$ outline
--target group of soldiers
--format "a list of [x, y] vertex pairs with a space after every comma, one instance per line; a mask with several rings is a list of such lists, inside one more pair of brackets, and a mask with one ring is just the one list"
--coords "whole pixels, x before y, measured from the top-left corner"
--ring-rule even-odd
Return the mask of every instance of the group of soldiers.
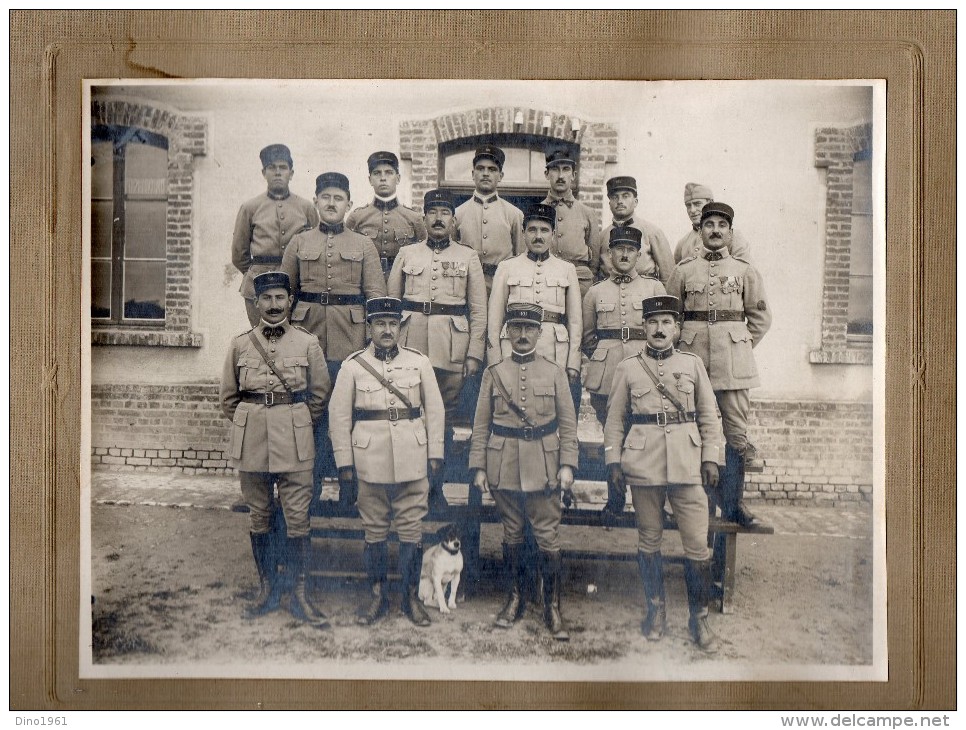
[[[473, 411], [469, 461], [472, 488], [490, 492], [501, 518], [509, 595], [494, 625], [511, 628], [525, 611], [526, 533], [535, 541], [545, 622], [554, 639], [569, 639], [560, 609], [562, 497], [569, 496], [578, 462], [577, 415], [583, 387], [603, 427], [608, 496], [601, 519], [623, 512], [629, 487], [639, 528], [638, 562], [646, 597], [642, 634], [657, 641], [667, 629], [661, 548], [665, 503], [669, 501], [683, 539], [691, 636], [702, 650], [714, 652], [718, 643], [706, 620], [713, 586], [708, 541], [709, 508], [748, 527], [757, 521], [742, 502], [744, 470], [758, 455], [746, 438], [750, 388], [759, 385], [753, 350], [771, 324], [761, 278], [748, 259], [748, 246], [732, 227], [735, 212], [703, 185], [688, 183], [683, 197], [693, 227], [672, 252], [661, 229], [634, 216], [639, 200], [634, 177], [613, 177], [605, 184], [614, 222], [601, 232], [594, 211], [573, 196], [577, 161], [567, 145], [546, 150], [547, 197], [523, 212], [498, 195], [506, 154], [496, 145], [480, 145], [472, 160], [473, 196], [458, 207], [446, 189], [426, 193], [421, 214], [397, 202], [398, 156], [382, 150], [367, 158], [373, 201], [352, 211], [348, 177], [335, 171], [318, 175], [312, 203], [290, 193], [294, 164], [288, 147], [276, 143], [260, 152], [267, 192], [242, 205], [237, 218], [231, 251], [252, 329], [233, 339], [223, 370], [220, 402], [232, 424], [229, 450], [250, 514], [251, 544], [261, 583], [250, 613], [259, 616], [282, 606], [281, 562], [291, 576], [289, 610], [300, 620], [325, 628], [329, 620], [305, 593], [310, 507], [325, 477], [338, 477], [340, 504], [357, 504], [365, 534], [364, 561], [372, 596], [359, 612], [358, 623], [369, 626], [388, 614], [388, 537], [393, 520], [398, 537], [403, 613], [418, 627], [431, 623], [416, 594], [422, 559], [422, 522], [428, 513], [446, 505], [442, 490], [444, 465], [453, 455], [453, 425]], [[284, 541], [271, 539], [276, 489], [286, 525]]]

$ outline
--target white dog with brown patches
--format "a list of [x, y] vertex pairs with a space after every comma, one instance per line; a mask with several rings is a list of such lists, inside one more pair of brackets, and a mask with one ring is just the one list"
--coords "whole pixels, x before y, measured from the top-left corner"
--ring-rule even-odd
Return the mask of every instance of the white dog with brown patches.
[[[446, 614], [456, 607], [456, 596], [464, 563], [462, 554], [460, 550], [461, 544], [455, 525], [450, 524], [443, 527], [437, 532], [438, 544], [432, 546], [424, 554], [421, 570], [418, 597], [427, 607], [437, 603], [440, 612]], [[445, 590], [449, 586], [449, 597], [447, 602]]]

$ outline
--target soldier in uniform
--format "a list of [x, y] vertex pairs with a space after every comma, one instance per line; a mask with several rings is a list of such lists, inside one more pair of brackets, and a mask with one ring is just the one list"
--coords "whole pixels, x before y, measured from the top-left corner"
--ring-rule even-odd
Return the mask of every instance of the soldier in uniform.
[[531, 526], [539, 550], [538, 561], [543, 587], [544, 622], [556, 640], [569, 640], [560, 612], [561, 575], [562, 569], [558, 535], [561, 516], [561, 494], [571, 490], [578, 457], [576, 414], [568, 393], [569, 385], [561, 367], [539, 354], [537, 345], [544, 316], [541, 306], [520, 301], [509, 305], [505, 314], [511, 349], [509, 356], [485, 369], [475, 417], [469, 466], [474, 472], [472, 486], [492, 494], [504, 528], [504, 559], [510, 585], [509, 596], [494, 625], [508, 629], [524, 612], [524, 525]]
[[710, 552], [707, 545], [709, 521], [707, 496], [702, 486], [713, 490], [717, 482], [723, 437], [711, 384], [700, 358], [672, 348], [679, 331], [678, 322], [680, 303], [675, 297], [665, 295], [646, 299], [643, 303], [647, 341], [640, 353], [621, 362], [614, 378], [604, 436], [609, 491], [624, 492], [629, 484], [639, 531], [638, 562], [646, 599], [646, 612], [640, 628], [648, 640], [658, 641], [667, 630], [662, 556], [663, 508], [666, 497], [672, 503], [685, 553], [685, 577], [689, 608], [689, 631], [700, 648], [709, 653], [717, 651], [719, 643], [707, 623], [710, 590]]
[[527, 252], [506, 260], [498, 266], [489, 300], [487, 330], [489, 347], [488, 359], [492, 364], [510, 356], [512, 345], [505, 334], [504, 315], [508, 305], [523, 302], [539, 305], [544, 314], [536, 351], [565, 369], [570, 385], [576, 410], [580, 400], [580, 339], [582, 335], [581, 310], [581, 290], [575, 265], [552, 255], [555, 220], [559, 219], [556, 209], [539, 203], [528, 210], [524, 223], [524, 236]]
[[426, 230], [422, 219], [416, 211], [399, 203], [395, 192], [400, 180], [399, 163], [396, 154], [386, 151], [377, 151], [368, 157], [369, 180], [374, 190], [374, 198], [372, 202], [349, 213], [345, 224], [347, 228], [370, 238], [378, 251], [382, 268], [387, 278], [394, 260], [402, 246], [425, 240]]
[[429, 358], [413, 349], [397, 345], [403, 306], [398, 298], [382, 297], [369, 300], [366, 305], [371, 343], [363, 350], [350, 354], [338, 376], [330, 404], [331, 437], [341, 485], [357, 482], [359, 511], [365, 531], [364, 563], [372, 586], [372, 599], [359, 616], [358, 623], [368, 626], [384, 616], [388, 608], [387, 577], [388, 551], [387, 542], [391, 524], [394, 519], [399, 540], [399, 565], [402, 578], [402, 611], [416, 626], [427, 626], [431, 622], [416, 594], [422, 563], [422, 520], [427, 515], [428, 475], [442, 471], [444, 407]]
[[240, 292], [245, 301], [249, 323], [254, 327], [259, 321], [260, 315], [255, 304], [254, 277], [260, 273], [278, 269], [286, 246], [292, 237], [306, 226], [316, 226], [319, 221], [318, 214], [311, 202], [289, 192], [289, 184], [294, 174], [292, 158], [288, 146], [273, 143], [260, 151], [262, 174], [267, 183], [267, 192], [243, 203], [237, 214], [232, 241], [232, 263], [243, 275]]
[[642, 275], [650, 275], [665, 283], [675, 265], [667, 238], [661, 229], [651, 222], [633, 216], [639, 201], [636, 180], [628, 175], [607, 179], [606, 186], [608, 199], [614, 222], [600, 233], [599, 246], [600, 274], [602, 278], [609, 276], [614, 272], [609, 252], [610, 232], [614, 227], [634, 228], [641, 231], [641, 251], [636, 266], [637, 272]]
[[655, 277], [639, 274], [638, 263], [642, 247], [642, 233], [640, 229], [627, 227], [609, 227], [609, 259], [613, 259], [613, 272], [610, 277], [592, 286], [583, 299], [583, 331], [582, 348], [588, 359], [583, 383], [590, 395], [590, 401], [601, 424], [606, 423], [607, 401], [615, 371], [622, 360], [639, 352], [645, 339], [642, 303], [644, 299], [666, 293], [663, 284]]
[[[678, 241], [675, 248], [674, 255], [674, 263], [680, 263], [683, 259], [700, 255], [703, 245], [700, 229], [701, 225], [701, 213], [704, 206], [713, 201], [713, 191], [703, 184], [688, 182], [685, 187], [684, 194], [684, 201], [687, 213], [692, 225], [692, 230]], [[729, 249], [731, 254], [746, 261], [751, 262], [749, 244], [737, 230], [732, 230], [732, 241]]]
[[742, 500], [745, 468], [757, 460], [757, 450], [747, 439], [747, 424], [750, 405], [749, 389], [760, 385], [753, 350], [771, 326], [771, 313], [767, 305], [762, 278], [756, 269], [746, 261], [731, 254], [733, 209], [725, 203], [711, 202], [703, 207], [701, 217], [702, 255], [684, 259], [675, 269], [667, 285], [668, 293], [684, 301], [680, 349], [698, 355], [704, 363], [714, 389], [721, 415], [726, 443], [726, 461], [719, 492], [723, 516], [744, 526], [757, 524], [755, 516], [746, 508]]
[[553, 146], [546, 152], [546, 176], [550, 184], [548, 195], [541, 203], [552, 207], [555, 212], [553, 231], [554, 236], [550, 250], [554, 255], [574, 265], [576, 269], [580, 288], [580, 297], [584, 296], [596, 278], [599, 267], [599, 221], [595, 212], [574, 197], [573, 186], [576, 175], [576, 162], [570, 146], [562, 148]]
[[459, 242], [473, 249], [478, 254], [486, 280], [487, 294], [491, 289], [493, 276], [499, 263], [523, 251], [523, 211], [500, 197], [496, 189], [503, 177], [505, 154], [500, 148], [493, 145], [483, 145], [475, 150], [472, 175], [475, 189], [472, 197], [456, 208], [455, 213]]
[[286, 550], [295, 581], [289, 609], [298, 620], [323, 628], [329, 625], [325, 615], [310, 602], [306, 593], [306, 570], [310, 554], [309, 507], [312, 496], [312, 468], [314, 457], [312, 425], [322, 414], [332, 388], [318, 338], [287, 321], [293, 300], [288, 276], [281, 272], [266, 272], [254, 277], [253, 286], [261, 325], [233, 339], [224, 365], [220, 390], [221, 410], [232, 421], [229, 449], [231, 466], [239, 470], [242, 494], [249, 507], [251, 544], [260, 579], [260, 591], [249, 613], [257, 616], [277, 609], [280, 604], [279, 556], [273, 554], [270, 528], [276, 484], [287, 527]]
[[[428, 234], [427, 244], [403, 248], [395, 260], [388, 282], [388, 296], [402, 299], [403, 315], [400, 342], [427, 355], [432, 363], [446, 410], [444, 452], [446, 460], [452, 456], [453, 425], [464, 379], [471, 378], [480, 370], [484, 354], [487, 308], [486, 291], [479, 257], [473, 249], [451, 243], [450, 237], [453, 227], [454, 204], [449, 194], [442, 190], [431, 190], [424, 197], [425, 224]], [[447, 507], [440, 479], [431, 483], [430, 511]]]
[[[291, 319], [316, 335], [326, 354], [329, 377], [334, 382], [345, 357], [365, 346], [365, 302], [367, 298], [386, 296], [386, 283], [375, 246], [368, 237], [345, 228], [343, 220], [351, 204], [348, 178], [340, 173], [328, 172], [317, 176], [315, 201], [322, 223], [295, 235], [284, 253], [281, 269], [291, 278], [297, 301]], [[323, 477], [336, 475], [328, 437], [327, 413], [316, 425], [316, 463], [314, 471], [317, 499]], [[353, 493], [340, 490], [340, 504], [354, 503]]]

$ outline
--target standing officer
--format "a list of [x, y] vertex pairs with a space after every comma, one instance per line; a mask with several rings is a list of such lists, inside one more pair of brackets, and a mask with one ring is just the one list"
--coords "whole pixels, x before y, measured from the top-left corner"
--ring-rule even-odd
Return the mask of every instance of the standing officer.
[[703, 207], [701, 217], [702, 252], [700, 256], [687, 258], [677, 266], [667, 284], [668, 293], [684, 301], [684, 310], [680, 349], [698, 355], [705, 365], [717, 399], [727, 443], [725, 469], [722, 475], [719, 493], [723, 516], [746, 527], [759, 522], [742, 502], [745, 467], [757, 459], [757, 451], [747, 438], [747, 424], [750, 405], [749, 389], [760, 384], [752, 348], [759, 343], [771, 325], [771, 313], [768, 308], [761, 276], [750, 263], [731, 254], [733, 209], [725, 203], [711, 202]]
[[281, 262], [283, 253], [290, 239], [299, 231], [319, 224], [318, 214], [310, 201], [290, 193], [289, 184], [294, 174], [292, 158], [288, 147], [280, 143], [266, 146], [259, 154], [262, 166], [262, 174], [267, 183], [267, 192], [244, 203], [238, 211], [232, 241], [232, 263], [244, 276], [239, 290], [244, 299], [250, 325], [254, 327], [259, 321], [260, 315], [255, 304], [254, 277], [261, 273], [277, 269]]
[[[454, 219], [454, 203], [446, 190], [431, 190], [424, 197], [425, 226], [429, 233], [426, 244], [400, 249], [388, 280], [389, 296], [402, 299], [404, 313], [400, 342], [427, 355], [432, 363], [446, 411], [444, 459], [452, 457], [453, 424], [464, 379], [473, 377], [481, 368], [486, 330], [487, 300], [482, 268], [476, 252], [469, 247], [452, 244], [450, 240]], [[430, 509], [434, 511], [447, 506], [440, 479], [431, 482]]]
[[252, 550], [260, 578], [260, 591], [249, 613], [257, 616], [279, 608], [280, 581], [277, 575], [278, 556], [273, 554], [270, 532], [274, 489], [276, 483], [287, 527], [286, 550], [295, 578], [289, 609], [295, 618], [321, 628], [329, 626], [325, 615], [311, 604], [306, 594], [306, 568], [310, 555], [309, 508], [312, 497], [312, 468], [314, 457], [312, 425], [322, 414], [332, 387], [317, 337], [287, 321], [293, 300], [288, 276], [281, 272], [267, 272], [254, 277], [253, 286], [262, 325], [234, 338], [224, 364], [220, 390], [221, 409], [232, 422], [229, 449], [231, 465], [239, 471], [242, 494], [249, 507]]
[[413, 349], [397, 346], [403, 305], [397, 298], [383, 297], [368, 300], [366, 308], [371, 343], [363, 350], [349, 355], [338, 377], [329, 407], [334, 458], [338, 467], [340, 485], [357, 482], [359, 511], [365, 531], [364, 563], [372, 586], [372, 599], [357, 621], [369, 626], [388, 612], [387, 575], [388, 552], [387, 543], [391, 523], [394, 519], [400, 544], [399, 563], [402, 580], [402, 611], [416, 626], [428, 626], [430, 620], [416, 594], [422, 564], [421, 525], [427, 513], [428, 475], [442, 471], [444, 407], [429, 358]]
[[610, 231], [615, 227], [634, 228], [641, 231], [642, 246], [636, 269], [639, 274], [652, 276], [664, 283], [670, 275], [674, 263], [667, 238], [661, 229], [650, 221], [632, 217], [639, 202], [636, 180], [630, 176], [611, 177], [606, 183], [608, 202], [613, 215], [613, 223], [602, 231], [599, 242], [600, 275], [605, 278], [614, 272], [609, 255]]
[[592, 286], [583, 299], [583, 330], [582, 349], [588, 357], [583, 385], [590, 392], [590, 401], [602, 426], [606, 420], [608, 397], [615, 371], [622, 360], [639, 353], [645, 339], [642, 303], [644, 299], [666, 293], [663, 284], [656, 278], [639, 274], [638, 263], [642, 248], [642, 233], [640, 229], [627, 227], [609, 227], [609, 260], [613, 260], [613, 272], [610, 277]]
[[528, 210], [524, 223], [524, 236], [527, 252], [506, 260], [498, 265], [489, 302], [487, 328], [489, 348], [488, 358], [491, 364], [511, 355], [512, 345], [504, 331], [504, 316], [508, 305], [523, 302], [540, 305], [543, 318], [536, 351], [566, 370], [576, 410], [580, 400], [580, 339], [582, 334], [581, 311], [581, 290], [575, 266], [549, 253], [554, 240], [555, 208], [539, 203]]
[[[317, 336], [326, 354], [329, 377], [334, 381], [345, 357], [365, 346], [365, 302], [367, 298], [386, 295], [386, 283], [375, 247], [370, 239], [361, 234], [345, 229], [343, 222], [351, 203], [348, 178], [338, 172], [328, 172], [317, 176], [315, 201], [321, 221], [317, 227], [301, 232], [292, 239], [283, 256], [282, 268], [291, 279], [297, 300], [291, 319]], [[316, 427], [316, 460], [314, 475], [318, 498], [323, 477], [334, 476], [335, 468], [328, 439], [327, 413]], [[354, 494], [340, 489], [340, 504], [354, 503]]]
[[[692, 230], [676, 243], [674, 254], [674, 262], [679, 264], [683, 259], [700, 255], [703, 245], [700, 231], [701, 225], [701, 213], [704, 206], [713, 201], [713, 192], [709, 187], [698, 183], [687, 183], [684, 192], [684, 201], [687, 213], [692, 223]], [[750, 246], [738, 230], [732, 230], [732, 241], [729, 249], [732, 255], [750, 262]]]
[[541, 203], [552, 207], [556, 213], [553, 227], [554, 236], [550, 250], [556, 256], [575, 265], [580, 288], [580, 297], [584, 296], [596, 277], [599, 266], [599, 222], [595, 212], [573, 196], [573, 186], [576, 175], [576, 163], [571, 147], [551, 147], [546, 153], [546, 176], [550, 184], [548, 195]]
[[469, 466], [474, 472], [473, 487], [492, 493], [504, 527], [504, 559], [511, 587], [507, 600], [494, 625], [507, 629], [524, 614], [524, 527], [529, 524], [537, 541], [539, 570], [543, 580], [544, 622], [556, 640], [569, 640], [560, 612], [562, 566], [558, 534], [561, 515], [561, 491], [570, 492], [578, 459], [576, 414], [568, 392], [568, 381], [561, 367], [536, 352], [545, 312], [538, 305], [520, 302], [509, 305], [505, 314], [512, 354], [485, 370], [474, 422]]
[[374, 190], [374, 200], [369, 204], [352, 211], [346, 219], [345, 227], [370, 238], [378, 251], [383, 272], [387, 277], [397, 254], [402, 246], [424, 240], [426, 236], [426, 229], [420, 216], [416, 211], [399, 203], [395, 192], [400, 180], [399, 162], [395, 153], [379, 150], [368, 157], [369, 180]]
[[472, 197], [456, 208], [455, 213], [459, 242], [473, 249], [478, 254], [486, 280], [487, 294], [491, 289], [493, 276], [499, 263], [523, 250], [523, 211], [500, 197], [497, 189], [502, 178], [505, 155], [502, 149], [493, 145], [483, 145], [476, 149], [472, 163], [473, 167], [472, 174], [475, 189]]
[[640, 629], [648, 640], [658, 641], [667, 629], [662, 555], [663, 505], [667, 497], [675, 514], [685, 554], [685, 577], [689, 608], [689, 631], [700, 648], [710, 653], [718, 650], [718, 642], [707, 622], [710, 589], [710, 553], [707, 543], [709, 521], [707, 496], [702, 486], [712, 489], [717, 485], [722, 435], [711, 384], [699, 357], [672, 348], [679, 331], [679, 299], [666, 295], [646, 299], [643, 303], [647, 341], [640, 353], [621, 362], [615, 375], [604, 433], [605, 461], [608, 467], [608, 487], [623, 494], [629, 484], [639, 531], [638, 563], [646, 597], [646, 613]]

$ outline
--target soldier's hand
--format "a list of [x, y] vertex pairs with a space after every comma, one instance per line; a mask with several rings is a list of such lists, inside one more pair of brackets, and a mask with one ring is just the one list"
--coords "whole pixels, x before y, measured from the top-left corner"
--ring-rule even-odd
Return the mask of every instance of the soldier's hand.
[[484, 492], [488, 492], [488, 482], [485, 470], [481, 469], [477, 469], [473, 477], [472, 486]]
[[717, 463], [710, 461], [706, 461], [701, 463], [701, 470], [702, 482], [706, 488], [712, 489], [717, 487], [719, 480], [719, 469]]
[[574, 481], [574, 474], [572, 469], [569, 465], [564, 465], [559, 468], [557, 477], [561, 489], [565, 491], [571, 491]]
[[431, 479], [437, 478], [442, 474], [443, 468], [443, 459], [432, 458], [428, 460], [429, 474]]
[[626, 480], [620, 465], [616, 463], [609, 465], [607, 478], [608, 496], [607, 501], [602, 511], [602, 520], [605, 526], [611, 526], [615, 521], [616, 516], [624, 512], [626, 501]]
[[566, 372], [569, 382], [571, 386], [575, 386], [579, 383], [580, 379], [580, 373], [578, 370], [571, 368], [567, 368]]
[[467, 357], [463, 366], [463, 377], [467, 378], [475, 376], [479, 371], [481, 367], [481, 362], [475, 358], [471, 357]]

